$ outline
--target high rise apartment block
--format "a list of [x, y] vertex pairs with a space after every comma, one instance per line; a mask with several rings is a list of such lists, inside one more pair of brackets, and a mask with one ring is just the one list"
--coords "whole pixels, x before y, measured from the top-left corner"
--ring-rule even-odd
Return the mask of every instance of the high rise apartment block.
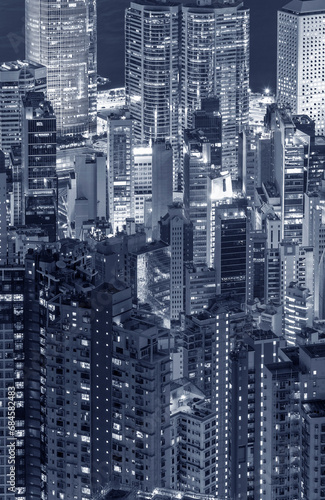
[[245, 334], [241, 335], [230, 355], [229, 371], [231, 384], [229, 409], [230, 421], [230, 448], [231, 498], [246, 498], [254, 500], [259, 498], [260, 466], [260, 436], [264, 422], [260, 416], [263, 411], [263, 398], [261, 388], [263, 384], [263, 370], [264, 363], [276, 362], [279, 345], [279, 338], [271, 331], [253, 329]]
[[171, 481], [170, 487], [178, 490], [204, 494], [214, 494], [216, 486], [215, 482], [216, 478], [215, 471], [216, 436], [215, 438], [216, 424], [215, 415], [205, 400], [204, 395], [193, 383], [184, 378], [171, 384], [171, 422], [172, 428], [171, 432], [172, 438]]
[[112, 395], [111, 406], [112, 410], [111, 457], [112, 478], [124, 485], [143, 489], [145, 491], [152, 491], [156, 486], [165, 487], [169, 485], [171, 453], [170, 444], [170, 415], [169, 411], [170, 395], [169, 391], [170, 369], [170, 361], [168, 349], [164, 350], [160, 344], [160, 338], [168, 336], [168, 331], [153, 324], [138, 316], [123, 319], [120, 324], [113, 327], [112, 352]]

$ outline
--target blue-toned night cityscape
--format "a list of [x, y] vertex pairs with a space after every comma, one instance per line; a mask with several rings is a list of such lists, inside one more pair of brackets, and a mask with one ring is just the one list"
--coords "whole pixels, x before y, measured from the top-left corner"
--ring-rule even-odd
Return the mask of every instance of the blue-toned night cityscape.
[[[24, 22], [17, 11], [17, 30], [0, 37], [0, 500], [325, 500], [325, 0], [283, 0], [272, 25], [250, 0], [120, 0], [105, 0], [89, 0], [24, 0]], [[11, 27], [15, 18], [11, 3], [3, 0], [1, 27], [7, 11]], [[277, 49], [272, 62], [271, 46]]]

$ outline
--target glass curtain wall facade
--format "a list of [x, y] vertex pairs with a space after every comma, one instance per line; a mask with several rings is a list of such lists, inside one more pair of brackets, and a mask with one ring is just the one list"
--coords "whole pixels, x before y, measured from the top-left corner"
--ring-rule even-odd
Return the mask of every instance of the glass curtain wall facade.
[[248, 121], [249, 59], [249, 10], [243, 8], [243, 4], [226, 5], [213, 1], [199, 5], [195, 2], [184, 5], [178, 0], [172, 5], [150, 1], [139, 0], [127, 8], [125, 22], [126, 57], [126, 94], [131, 113], [136, 119], [136, 135], [141, 142], [164, 138], [170, 141], [177, 157], [175, 145], [180, 148], [182, 131], [193, 127], [193, 113], [201, 107], [201, 99], [213, 96], [220, 98], [220, 110], [223, 120], [222, 140], [223, 144], [222, 169], [231, 172], [232, 178], [237, 178], [238, 133]]
[[96, 17], [96, 0], [26, 0], [25, 7], [26, 19], [25, 23], [26, 51], [26, 59], [45, 65], [48, 71], [48, 91], [47, 96], [53, 105], [57, 120], [58, 133], [63, 136], [87, 133], [95, 128], [96, 108], [97, 78]]
[[131, 114], [135, 119], [135, 135], [141, 143], [168, 138], [172, 144], [178, 136], [178, 56], [179, 6], [155, 5], [146, 4], [140, 0], [138, 3], [131, 2], [130, 8], [126, 10], [125, 27], [126, 61], [126, 76], [125, 80], [127, 101]]
[[249, 101], [249, 10], [243, 8], [243, 4], [231, 5], [222, 5], [212, 1], [210, 6], [200, 7], [182, 7], [182, 29], [181, 90], [182, 124], [183, 128], [191, 128], [193, 124], [193, 114], [195, 110], [200, 109], [202, 99], [213, 96], [218, 97], [220, 102], [220, 110], [222, 118], [222, 170], [230, 172], [233, 178], [238, 178], [237, 160], [238, 156], [238, 134], [244, 124], [248, 123]]
[[19, 145], [21, 141], [21, 134], [22, 98], [30, 91], [39, 91], [46, 92], [46, 67], [25, 61], [13, 61], [4, 63], [0, 67], [0, 147], [5, 153], [9, 154], [12, 146]]

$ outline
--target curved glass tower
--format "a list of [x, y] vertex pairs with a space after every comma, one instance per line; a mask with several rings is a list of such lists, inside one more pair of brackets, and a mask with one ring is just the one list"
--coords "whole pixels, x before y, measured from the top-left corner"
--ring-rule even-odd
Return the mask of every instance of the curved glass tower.
[[153, 140], [177, 137], [178, 131], [178, 53], [179, 7], [164, 4], [158, 5], [151, 5], [141, 0], [136, 2], [131, 2], [130, 8], [126, 10], [125, 34], [126, 52], [126, 92], [128, 104], [132, 115], [136, 119], [135, 133], [140, 142], [149, 142]]
[[96, 111], [97, 73], [96, 15], [96, 0], [25, 0], [25, 15], [26, 59], [46, 66], [48, 71], [48, 88], [47, 97], [52, 103], [57, 119], [57, 131], [62, 136], [91, 132], [95, 129]]
[[182, 131], [193, 126], [193, 113], [201, 107], [201, 100], [210, 97], [217, 97], [220, 102], [220, 110], [223, 122], [222, 129], [222, 170], [230, 172], [233, 178], [238, 178], [238, 134], [248, 122], [249, 100], [249, 10], [244, 8], [242, 1], [196, 0], [175, 0], [168, 2], [161, 0], [133, 0], [126, 12], [125, 22], [126, 74], [126, 98], [132, 115], [135, 119], [135, 135], [141, 142], [168, 138], [176, 152], [177, 140], [181, 143]]
[[206, 1], [193, 6], [183, 5], [182, 10], [182, 32], [181, 89], [182, 125], [184, 129], [191, 128], [193, 124], [193, 113], [200, 108], [202, 99], [214, 96], [219, 97], [222, 119], [222, 170], [230, 172], [233, 179], [238, 177], [238, 134], [244, 125], [248, 123], [249, 101], [249, 10], [243, 7], [243, 2], [230, 2]]

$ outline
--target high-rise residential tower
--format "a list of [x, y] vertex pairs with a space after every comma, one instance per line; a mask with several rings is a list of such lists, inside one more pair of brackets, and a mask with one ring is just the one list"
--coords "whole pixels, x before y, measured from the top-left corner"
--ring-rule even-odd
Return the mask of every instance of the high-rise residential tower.
[[324, 70], [325, 55], [324, 50], [324, 38], [325, 6], [323, 0], [292, 0], [283, 7], [278, 13], [278, 32], [277, 91], [278, 104], [290, 106], [293, 113], [309, 115], [316, 122], [316, 134], [323, 135], [325, 131], [325, 98], [324, 93], [325, 89]]
[[96, 127], [97, 71], [96, 15], [96, 0], [25, 0], [25, 13], [26, 59], [46, 66], [48, 71], [48, 98], [52, 103], [57, 118], [58, 134], [63, 135], [71, 135], [92, 132]]

